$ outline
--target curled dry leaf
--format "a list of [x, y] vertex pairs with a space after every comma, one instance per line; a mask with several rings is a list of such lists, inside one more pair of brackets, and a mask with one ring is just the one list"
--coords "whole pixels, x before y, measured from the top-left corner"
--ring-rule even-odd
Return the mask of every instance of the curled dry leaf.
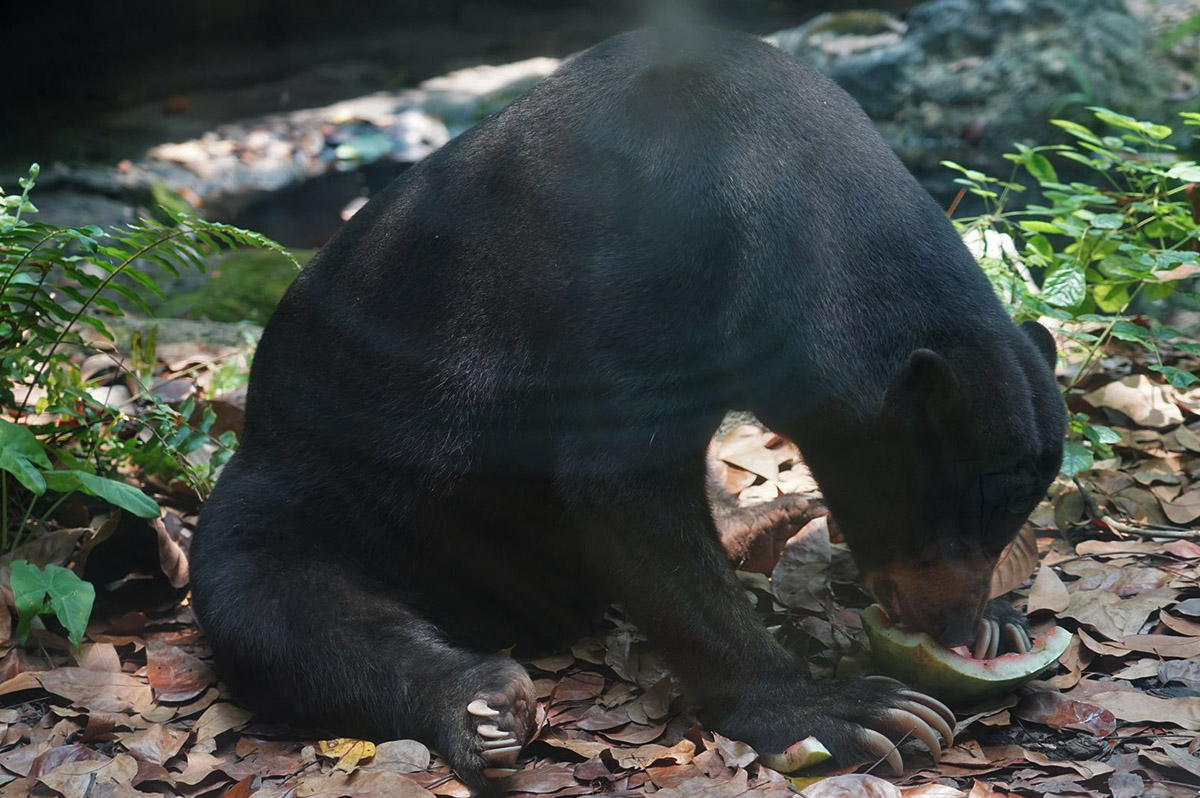
[[189, 582], [189, 566], [187, 557], [180, 546], [171, 536], [160, 517], [149, 520], [156, 533], [160, 566], [172, 587], [180, 589], [186, 587]]
[[177, 647], [154, 640], [149, 640], [146, 645], [147, 667], [147, 679], [158, 701], [180, 702], [187, 701], [203, 693], [208, 686], [215, 682], [215, 675], [210, 667], [201, 660]]
[[990, 594], [991, 599], [1000, 597], [1022, 585], [1034, 571], [1038, 563], [1038, 553], [1036, 537], [1031, 527], [1026, 524], [1021, 527], [1016, 537], [1002, 552], [993, 570]]

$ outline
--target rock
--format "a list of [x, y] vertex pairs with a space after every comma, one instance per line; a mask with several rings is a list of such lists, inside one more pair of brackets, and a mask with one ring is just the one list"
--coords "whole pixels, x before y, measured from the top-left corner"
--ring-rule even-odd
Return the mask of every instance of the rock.
[[913, 7], [904, 23], [884, 12], [852, 11], [821, 15], [803, 26], [769, 35], [766, 40], [807, 60], [832, 77], [861, 103], [886, 139], [921, 181], [939, 197], [950, 198], [955, 192], [953, 177], [939, 162], [949, 159], [990, 174], [1007, 176], [1012, 166], [1000, 156], [1015, 142], [1048, 143], [1063, 138], [1046, 120], [1054, 116], [1081, 117], [1084, 106], [1099, 105], [1141, 118], [1161, 116], [1172, 70], [1158, 61], [1155, 42], [1146, 24], [1130, 16], [1121, 0], [931, 0]]
[[556, 58], [539, 57], [502, 65], [484, 65], [458, 70], [427, 80], [420, 84], [420, 89], [426, 93], [423, 107], [426, 112], [445, 121], [456, 134], [480, 120], [489, 113], [506, 105], [537, 82], [555, 70], [561, 62]]

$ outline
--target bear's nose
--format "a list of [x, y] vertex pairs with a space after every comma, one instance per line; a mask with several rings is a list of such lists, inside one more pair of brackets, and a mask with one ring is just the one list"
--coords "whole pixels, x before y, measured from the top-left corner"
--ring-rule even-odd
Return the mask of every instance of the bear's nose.
[[977, 622], [970, 614], [953, 610], [947, 610], [942, 613], [943, 623], [941, 630], [934, 636], [943, 646], [950, 647], [969, 645], [974, 641], [977, 629]]

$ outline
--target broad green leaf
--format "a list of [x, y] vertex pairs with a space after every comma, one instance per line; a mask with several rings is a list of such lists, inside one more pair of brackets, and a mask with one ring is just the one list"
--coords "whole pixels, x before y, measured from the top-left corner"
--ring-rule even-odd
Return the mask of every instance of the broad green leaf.
[[1088, 424], [1083, 429], [1083, 434], [1091, 441], [1096, 444], [1103, 445], [1110, 445], [1121, 441], [1121, 434], [1109, 427], [1102, 425]]
[[[1098, 308], [1106, 313], [1117, 313], [1123, 310], [1130, 302], [1129, 283], [1101, 283], [1092, 285], [1092, 297]], [[1114, 330], [1114, 336], [1119, 338], [1123, 337]], [[1127, 325], [1127, 327], [1134, 327], [1137, 325]], [[1144, 340], [1140, 338], [1132, 340]]]
[[51, 489], [63, 493], [76, 491], [103, 499], [111, 504], [143, 518], [157, 518], [160, 514], [159, 507], [153, 500], [136, 488], [122, 482], [105, 478], [80, 470], [58, 470], [45, 472], [46, 485]]
[[1023, 229], [1033, 233], [1063, 234], [1063, 230], [1059, 225], [1048, 222], [1037, 220], [1023, 220], [1018, 225]]
[[0, 419], [0, 469], [12, 474], [26, 488], [36, 495], [42, 495], [46, 489], [46, 484], [41, 472], [52, 467], [43, 445], [29, 429], [21, 425]]
[[95, 598], [95, 590], [91, 584], [82, 580], [72, 571], [57, 565], [47, 565], [44, 571], [23, 560], [16, 560], [11, 565], [11, 584], [19, 616], [18, 633], [22, 643], [26, 639], [33, 618], [37, 615], [53, 611], [61, 624], [68, 630], [69, 641], [77, 647], [81, 642]]
[[1041, 296], [1044, 301], [1051, 305], [1065, 308], [1073, 307], [1079, 304], [1085, 299], [1086, 287], [1085, 277], [1082, 270], [1070, 265], [1064, 265], [1053, 270], [1046, 277], [1042, 285]]
[[1079, 441], [1065, 441], [1064, 445], [1061, 472], [1068, 477], [1072, 477], [1092, 467], [1094, 460], [1092, 451]]
[[1162, 140], [1171, 135], [1171, 128], [1166, 126], [1140, 120], [1099, 107], [1090, 107], [1089, 109], [1097, 118], [1112, 126], [1137, 132], [1157, 140]]
[[1058, 180], [1057, 174], [1051, 162], [1044, 156], [1038, 153], [1029, 153], [1024, 163], [1026, 168], [1033, 177], [1040, 183], [1057, 182]]
[[1200, 381], [1200, 378], [1190, 372], [1176, 367], [1157, 365], [1150, 365], [1148, 368], [1153, 371], [1163, 374], [1174, 388], [1185, 389]]
[[1075, 137], [1082, 140], [1098, 146], [1102, 144], [1100, 138], [1090, 130], [1082, 125], [1071, 121], [1059, 119], [1052, 119], [1051, 123]]
[[1147, 329], [1139, 325], [1128, 322], [1121, 321], [1114, 324], [1112, 330], [1112, 336], [1117, 339], [1129, 341], [1146, 342], [1150, 340], [1151, 334]]
[[1113, 230], [1118, 229], [1124, 224], [1124, 217], [1118, 214], [1097, 214], [1090, 220], [1090, 224], [1094, 227], [1100, 229]]
[[1167, 174], [1168, 177], [1175, 178], [1185, 182], [1200, 182], [1200, 165], [1192, 161], [1185, 161], [1176, 164], [1171, 167]]

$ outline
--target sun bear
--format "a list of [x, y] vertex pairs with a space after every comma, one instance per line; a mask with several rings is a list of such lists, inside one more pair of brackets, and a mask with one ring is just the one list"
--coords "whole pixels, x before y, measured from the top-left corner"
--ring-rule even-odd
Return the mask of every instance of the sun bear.
[[709, 30], [687, 37], [649, 29], [612, 38], [575, 57], [519, 99], [414, 166], [360, 210], [299, 275], [265, 328], [251, 371], [243, 440], [202, 513], [192, 552], [194, 602], [220, 671], [245, 698], [299, 722], [346, 735], [420, 739], [436, 747], [471, 786], [511, 771], [534, 723], [535, 696], [529, 676], [501, 647], [567, 643], [615, 600], [663, 652], [712, 729], [773, 753], [813, 733], [844, 763], [881, 757], [906, 734], [931, 742], [950, 733], [936, 702], [893, 682], [867, 679], [814, 684], [756, 618], [720, 546], [706, 487], [706, 448], [727, 409], [746, 409], [799, 446], [871, 589], [897, 621], [954, 645], [972, 642], [983, 627], [991, 567], [1058, 470], [1066, 414], [1053, 377], [1054, 341], [1037, 324], [1013, 325], [943, 211], [906, 171], [852, 99], [807, 65], [752, 37]]

